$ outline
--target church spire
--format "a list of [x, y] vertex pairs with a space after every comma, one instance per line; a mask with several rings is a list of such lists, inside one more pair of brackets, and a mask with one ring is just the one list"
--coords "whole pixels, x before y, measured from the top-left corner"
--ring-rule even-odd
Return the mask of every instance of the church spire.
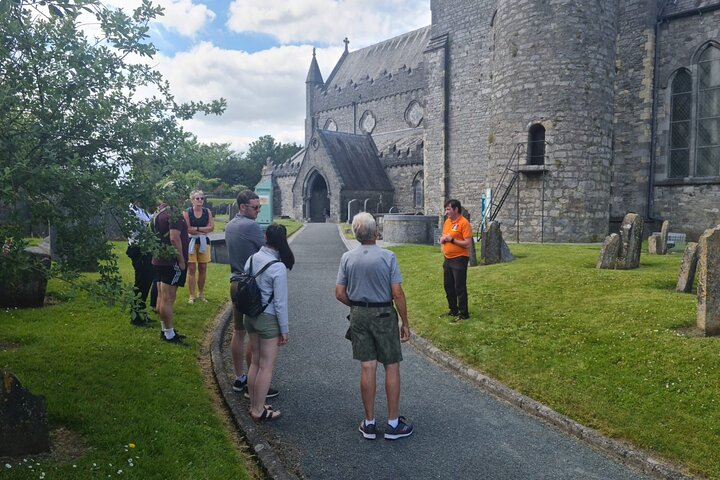
[[316, 50], [317, 49], [313, 48], [313, 54], [311, 63], [306, 81], [306, 84], [310, 83], [315, 84], [323, 84], [324, 82], [316, 58]]

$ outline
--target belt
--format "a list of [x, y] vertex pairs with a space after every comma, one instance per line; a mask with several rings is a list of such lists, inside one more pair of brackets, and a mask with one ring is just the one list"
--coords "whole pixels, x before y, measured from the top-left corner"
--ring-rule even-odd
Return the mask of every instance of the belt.
[[369, 302], [361, 301], [363, 302], [354, 301], [350, 300], [351, 307], [352, 306], [356, 306], [374, 308], [386, 307], [390, 307], [393, 305], [392, 301], [388, 302], [378, 302], [380, 303]]

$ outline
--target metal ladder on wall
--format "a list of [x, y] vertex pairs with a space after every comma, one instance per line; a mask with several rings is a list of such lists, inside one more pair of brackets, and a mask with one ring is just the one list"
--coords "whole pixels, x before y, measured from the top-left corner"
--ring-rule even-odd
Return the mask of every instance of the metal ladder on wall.
[[489, 220], [494, 221], [510, 193], [518, 178], [519, 174], [519, 161], [520, 157], [525, 151], [525, 144], [518, 142], [499, 180], [494, 192], [502, 192], [497, 201], [498, 195], [494, 193], [492, 198], [490, 210]]

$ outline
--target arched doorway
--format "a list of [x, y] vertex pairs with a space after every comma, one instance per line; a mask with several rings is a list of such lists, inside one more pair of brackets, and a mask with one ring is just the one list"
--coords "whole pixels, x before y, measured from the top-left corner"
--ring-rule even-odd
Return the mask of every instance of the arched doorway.
[[328, 187], [326, 182], [321, 174], [315, 172], [310, 180], [308, 184], [308, 216], [311, 222], [325, 222], [330, 213], [330, 203], [328, 193]]

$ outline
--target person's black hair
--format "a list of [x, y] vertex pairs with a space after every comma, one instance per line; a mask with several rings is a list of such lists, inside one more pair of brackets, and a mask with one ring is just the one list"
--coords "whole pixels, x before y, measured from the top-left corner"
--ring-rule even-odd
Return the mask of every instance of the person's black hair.
[[287, 239], [287, 231], [284, 225], [273, 223], [267, 227], [265, 233], [267, 245], [279, 251], [280, 259], [289, 270], [291, 270], [295, 262], [294, 254], [290, 248]]
[[255, 199], [259, 199], [257, 194], [251, 190], [244, 190], [237, 195], [236, 199], [238, 207], [243, 204], [248, 204], [250, 200]]
[[449, 205], [452, 209], [456, 209], [458, 212], [462, 212], [461, 205], [460, 201], [456, 199], [450, 199], [445, 202], [444, 206], [446, 209]]

